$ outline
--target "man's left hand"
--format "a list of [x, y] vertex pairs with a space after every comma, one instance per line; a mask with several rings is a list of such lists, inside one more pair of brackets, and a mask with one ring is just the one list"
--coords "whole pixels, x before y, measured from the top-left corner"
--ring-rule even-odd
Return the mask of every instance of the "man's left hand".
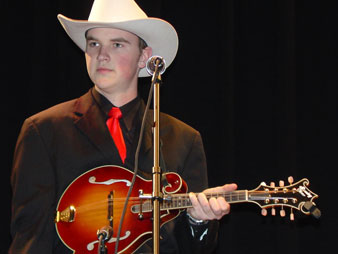
[[229, 192], [233, 191], [237, 189], [237, 185], [233, 183], [231, 184], [226, 184], [222, 186], [207, 189], [200, 193], [196, 195], [193, 193], [188, 193], [193, 206], [192, 208], [188, 208], [187, 211], [191, 216], [197, 220], [212, 220], [216, 219], [218, 220], [222, 218], [222, 217], [230, 212], [230, 206], [228, 202], [222, 197], [216, 197], [218, 198], [213, 197], [208, 200], [205, 194], [208, 193], [214, 193]]

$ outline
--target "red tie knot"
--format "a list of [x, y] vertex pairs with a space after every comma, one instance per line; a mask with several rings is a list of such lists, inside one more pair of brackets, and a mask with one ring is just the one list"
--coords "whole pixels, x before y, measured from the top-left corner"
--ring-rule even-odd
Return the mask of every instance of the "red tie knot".
[[117, 107], [112, 107], [112, 108], [108, 114], [108, 116], [116, 119], [120, 119], [122, 117], [122, 113], [120, 109]]

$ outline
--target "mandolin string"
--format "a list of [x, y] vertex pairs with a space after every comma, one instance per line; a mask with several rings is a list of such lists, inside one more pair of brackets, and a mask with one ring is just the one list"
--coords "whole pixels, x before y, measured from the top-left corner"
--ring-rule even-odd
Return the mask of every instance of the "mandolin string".
[[[229, 192], [205, 193], [208, 199], [213, 198], [224, 197], [228, 201], [241, 201], [246, 200], [246, 190], [237, 190], [239, 191]], [[250, 191], [251, 196], [250, 199], [253, 200], [260, 200], [265, 199], [267, 194], [274, 194], [274, 196], [269, 196], [270, 199], [279, 199], [286, 198], [290, 199], [293, 197], [283, 197], [277, 196], [278, 192], [270, 190], [272, 191]], [[76, 207], [77, 211], [96, 209], [100, 208], [101, 206], [105, 208], [107, 207], [108, 200], [104, 200], [102, 201], [97, 201], [89, 203]], [[179, 201], [183, 202], [186, 201], [190, 202], [189, 194], [185, 193], [178, 193], [170, 196], [170, 200], [165, 200], [164, 202], [168, 207], [172, 203]], [[128, 201], [131, 206], [140, 204], [140, 197], [130, 197]], [[123, 197], [119, 198], [115, 197], [114, 200], [114, 204], [117, 204], [117, 207], [119, 207], [121, 203], [125, 203], [127, 198]], [[292, 191], [288, 191], [283, 193], [285, 194]], [[149, 203], [146, 200], [143, 204]], [[172, 205], [175, 207], [175, 204]]]
[[[240, 200], [245, 200], [246, 196], [246, 191], [244, 190], [242, 191], [236, 191], [228, 193], [221, 192], [215, 193], [205, 193], [208, 199], [212, 198], [223, 197], [227, 200], [230, 201], [234, 199], [235, 197]], [[106, 211], [108, 200], [101, 200], [103, 201], [98, 201], [85, 204], [80, 206], [76, 206], [77, 213], [78, 212], [87, 211], [99, 209], [102, 207]], [[187, 201], [190, 205], [190, 201], [189, 194], [185, 193], [180, 193], [169, 196], [172, 198], [163, 202], [169, 207], [173, 207], [178, 206], [176, 202], [182, 202]], [[139, 205], [140, 203], [140, 198], [138, 197], [130, 197], [128, 201], [128, 204], [132, 206], [133, 205]], [[123, 197], [119, 198], [114, 197], [114, 204], [117, 204], [117, 207], [126, 202], [127, 198]], [[151, 203], [148, 201], [146, 201], [142, 203], [145, 204]]]
[[[191, 207], [192, 205], [190, 201], [189, 194], [185, 193], [179, 193], [171, 196], [170, 200], [164, 200], [161, 206], [161, 210], [180, 209]], [[216, 193], [205, 193], [208, 199], [213, 198], [224, 197], [229, 203], [238, 202], [248, 202], [247, 191], [245, 190], [240, 190], [238, 191], [230, 192], [226, 193], [222, 192]], [[107, 204], [107, 199], [102, 201], [92, 202], [87, 204], [76, 207], [77, 213], [87, 213], [104, 216], [106, 214]], [[278, 194], [274, 191], [250, 191], [251, 196], [249, 200], [261, 200], [266, 199], [268, 193]], [[141, 203], [139, 197], [130, 197], [128, 203], [131, 208], [134, 207], [134, 213], [132, 210], [132, 214], [138, 214], [139, 210], [139, 206]], [[119, 215], [122, 209], [122, 204], [126, 202], [126, 198], [123, 197], [119, 198], [114, 197], [114, 203], [116, 206], [114, 211]], [[143, 212], [152, 212], [152, 203], [147, 200], [142, 202], [142, 208]], [[269, 199], [282, 199], [287, 197], [269, 196]], [[278, 206], [278, 204], [270, 204], [273, 206]], [[292, 199], [289, 196], [288, 199]], [[288, 204], [281, 204], [284, 205]]]
[[[92, 202], [87, 204], [76, 207], [76, 213], [79, 214], [85, 213], [85, 216], [105, 217], [107, 209], [107, 199], [102, 201]], [[171, 200], [164, 200], [160, 207], [162, 211], [166, 210], [177, 209], [184, 209], [192, 206], [190, 201], [189, 194], [185, 193], [179, 193], [171, 196]], [[232, 192], [225, 193], [223, 192], [215, 193], [205, 193], [208, 199], [212, 198], [223, 197], [230, 203], [235, 202], [248, 202], [247, 191], [245, 190], [241, 190]], [[139, 211], [139, 207], [142, 203], [142, 210], [144, 213], [148, 213], [152, 212], [152, 202], [148, 200], [141, 202], [139, 197], [130, 197], [128, 203], [131, 208], [134, 207], [130, 214], [138, 215]], [[249, 191], [253, 196], [249, 200], [262, 200], [266, 198], [267, 193], [272, 194], [279, 194], [274, 191]], [[121, 215], [122, 205], [127, 199], [123, 197], [119, 198], [114, 197], [114, 203], [117, 206], [113, 209], [117, 215]], [[288, 206], [299, 210], [300, 208], [296, 206], [288, 204], [280, 203], [282, 204], [275, 203], [264, 205], [265, 208], [276, 206]], [[292, 199], [292, 197], [287, 197], [269, 196], [269, 199], [280, 199], [284, 198]]]
[[[254, 190], [250, 191], [244, 190], [239, 190], [231, 192], [204, 193], [208, 199], [213, 198], [224, 197], [229, 203], [236, 202], [245, 202], [249, 199], [253, 201], [263, 200], [267, 198], [272, 199], [292, 199], [295, 197], [289, 196], [285, 196], [285, 194], [292, 193], [292, 191], [284, 188], [283, 190]], [[176, 193], [172, 195], [166, 195], [169, 197], [168, 200], [164, 200], [161, 206], [161, 210], [172, 209], [180, 209], [186, 208], [191, 206], [190, 198], [188, 193]], [[105, 214], [107, 209], [108, 203], [108, 199], [103, 199], [105, 200], [87, 203], [80, 206], [76, 206], [76, 213], [84, 213]], [[119, 215], [123, 203], [126, 204], [127, 198], [123, 197], [115, 197], [113, 202], [116, 206], [116, 211]], [[130, 207], [137, 206], [141, 204], [139, 197], [129, 197], [128, 202]], [[142, 202], [142, 208], [144, 212], [152, 212], [152, 203], [147, 200]], [[135, 213], [140, 210], [136, 207]], [[278, 204], [270, 204], [273, 206], [278, 206]], [[280, 196], [276, 194], [284, 194], [284, 196]], [[289, 204], [281, 204], [286, 206]], [[123, 211], [122, 214], [124, 216]]]

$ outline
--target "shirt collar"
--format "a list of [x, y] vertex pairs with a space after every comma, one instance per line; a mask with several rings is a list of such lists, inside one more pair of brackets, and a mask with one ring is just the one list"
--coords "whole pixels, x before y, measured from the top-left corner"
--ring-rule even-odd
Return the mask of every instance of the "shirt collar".
[[[122, 119], [126, 126], [128, 130], [130, 130], [132, 126], [133, 120], [140, 105], [141, 100], [139, 96], [137, 96], [137, 97], [124, 105], [120, 107], [120, 109], [122, 113]], [[95, 88], [92, 88], [92, 94], [94, 98], [94, 99], [98, 104], [100, 108], [104, 113], [106, 116], [106, 118], [108, 118], [108, 114], [111, 109], [111, 108], [115, 106], [104, 96], [98, 92]]]

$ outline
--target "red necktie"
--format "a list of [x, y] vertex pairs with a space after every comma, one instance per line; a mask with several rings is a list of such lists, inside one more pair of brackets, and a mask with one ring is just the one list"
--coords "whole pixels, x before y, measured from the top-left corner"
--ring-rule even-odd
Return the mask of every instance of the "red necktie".
[[113, 139], [118, 150], [122, 161], [124, 163], [126, 156], [126, 148], [122, 132], [120, 125], [119, 120], [122, 116], [122, 114], [119, 108], [115, 107], [113, 107], [108, 114], [109, 117], [106, 123], [109, 130]]

